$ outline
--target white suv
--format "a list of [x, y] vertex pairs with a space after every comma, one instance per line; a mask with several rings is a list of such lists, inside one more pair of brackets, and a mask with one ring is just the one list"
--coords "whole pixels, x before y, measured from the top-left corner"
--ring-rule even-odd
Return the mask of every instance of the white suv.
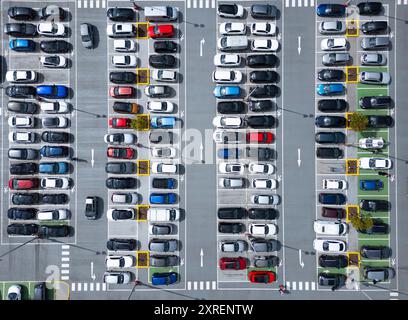
[[117, 39], [119, 40], [114, 40], [114, 50], [118, 52], [135, 52], [136, 50], [136, 46], [135, 41], [127, 39]]
[[34, 143], [35, 141], [35, 133], [29, 132], [10, 132], [9, 135], [9, 142], [16, 143]]
[[314, 223], [314, 230], [317, 234], [328, 235], [335, 235], [339, 236], [347, 234], [348, 230], [348, 226], [347, 223], [335, 221], [316, 220]]
[[238, 71], [217, 70], [213, 72], [212, 77], [212, 81], [216, 83], [240, 83], [242, 80], [242, 73], [239, 71]]
[[107, 27], [107, 35], [110, 37], [132, 37], [136, 36], [136, 29], [133, 24], [129, 23], [120, 23], [116, 24], [109, 24]]

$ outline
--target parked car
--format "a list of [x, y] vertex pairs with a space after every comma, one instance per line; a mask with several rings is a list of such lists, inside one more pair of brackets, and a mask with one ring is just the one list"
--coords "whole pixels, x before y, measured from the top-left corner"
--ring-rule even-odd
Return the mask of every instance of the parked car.
[[9, 17], [15, 20], [32, 20], [36, 18], [37, 14], [35, 10], [30, 7], [12, 6], [14, 7], [9, 7], [7, 11]]
[[9, 42], [9, 48], [14, 51], [19, 52], [34, 52], [36, 48], [36, 44], [33, 40], [27, 39], [11, 39]]
[[218, 231], [221, 233], [227, 233], [236, 234], [243, 233], [245, 230], [245, 225], [241, 223], [235, 223], [219, 222], [218, 225]]
[[346, 276], [343, 274], [332, 273], [328, 273], [321, 272], [318, 276], [318, 280], [319, 286], [323, 287], [328, 286], [332, 288], [332, 290], [335, 290], [345, 285], [346, 283]]
[[326, 38], [322, 40], [320, 46], [322, 51], [343, 51], [348, 49], [348, 43], [345, 37], [337, 37], [335, 38]]
[[276, 6], [268, 4], [253, 4], [255, 5], [251, 5], [250, 13], [253, 18], [258, 19], [276, 19], [278, 16], [278, 10]]
[[107, 173], [116, 174], [134, 174], [136, 171], [136, 164], [133, 162], [108, 162], [105, 166], [105, 170]]
[[179, 257], [176, 255], [150, 255], [150, 260], [149, 258], [150, 266], [155, 267], [171, 267], [179, 265]]
[[244, 16], [245, 10], [243, 6], [242, 5], [232, 4], [218, 4], [217, 10], [217, 14], [221, 17], [228, 18], [241, 18]]
[[375, 245], [363, 245], [365, 246], [361, 246], [360, 251], [361, 256], [366, 259], [368, 259], [381, 260], [390, 258], [392, 253], [391, 248], [385, 246]]
[[253, 251], [257, 253], [277, 251], [279, 247], [278, 241], [271, 239], [253, 238], [255, 239], [250, 240], [251, 244], [250, 246]]
[[67, 132], [59, 131], [43, 131], [43, 133], [41, 135], [41, 139], [43, 142], [52, 143], [68, 143], [70, 140], [71, 135]]
[[136, 26], [131, 23], [116, 23], [114, 24], [108, 24], [106, 30], [107, 35], [111, 38], [116, 38], [135, 37], [137, 32], [136, 31]]
[[332, 83], [334, 84], [328, 83], [330, 84], [318, 84], [316, 88], [316, 91], [318, 95], [325, 96], [337, 95], [341, 95], [345, 92], [345, 88], [343, 84], [337, 83]]
[[358, 10], [360, 15], [377, 15], [382, 11], [383, 7], [381, 2], [364, 1], [357, 4]]
[[25, 162], [23, 163], [11, 163], [9, 168], [10, 174], [15, 175], [35, 174], [36, 173], [38, 172], [38, 167], [36, 163], [32, 162]]
[[325, 66], [342, 66], [347, 65], [351, 62], [351, 57], [349, 53], [327, 53], [322, 56], [322, 64]]
[[359, 165], [360, 169], [367, 169], [382, 170], [386, 170], [391, 168], [392, 166], [392, 162], [390, 158], [379, 158], [361, 157], [359, 161]]
[[363, 50], [375, 50], [388, 49], [389, 45], [390, 45], [390, 41], [388, 37], [365, 37], [361, 40], [360, 44]]
[[8, 23], [4, 24], [4, 33], [10, 36], [17, 37], [33, 37], [37, 35], [37, 29], [35, 25], [31, 23]]
[[276, 281], [276, 277], [274, 272], [270, 271], [250, 271], [248, 274], [248, 280], [252, 283], [260, 283], [267, 284]]
[[385, 146], [385, 142], [383, 138], [382, 137], [378, 137], [374, 138], [369, 137], [367, 138], [363, 138], [359, 139], [359, 148], [366, 149], [381, 149]]
[[133, 189], [136, 185], [136, 179], [134, 178], [125, 178], [111, 177], [106, 180], [106, 187], [109, 189]]
[[37, 104], [32, 102], [18, 101], [9, 101], [7, 104], [7, 110], [12, 112], [26, 114], [34, 114], [36, 113], [38, 109], [38, 105]]
[[111, 117], [113, 118], [109, 118], [109, 127], [117, 129], [127, 129], [131, 127], [131, 119], [129, 118], [123, 118]]
[[150, 251], [161, 252], [174, 252], [178, 250], [178, 241], [174, 239], [151, 239], [148, 245], [148, 247]]
[[120, 22], [128, 22], [133, 21], [135, 17], [135, 13], [133, 9], [132, 8], [112, 7], [114, 8], [109, 8], [107, 11], [107, 16], [111, 21]]
[[149, 139], [150, 143], [157, 144], [172, 144], [174, 139], [173, 138], [174, 136], [172, 132], [161, 130], [162, 131], [155, 130], [155, 131], [149, 133]]
[[245, 103], [241, 101], [222, 101], [217, 103], [217, 112], [223, 114], [240, 114], [245, 113]]
[[235, 189], [244, 188], [246, 184], [246, 180], [243, 178], [219, 178], [219, 186], [220, 188], [231, 189]]
[[272, 235], [275, 235], [277, 232], [277, 226], [274, 224], [269, 224], [271, 223], [266, 224], [262, 223], [250, 223], [248, 227], [248, 232], [253, 236], [260, 236], [264, 237]]
[[370, 280], [375, 284], [382, 281], [386, 281], [395, 277], [395, 271], [394, 269], [387, 266], [388, 267], [373, 267], [365, 266], [363, 270], [363, 277], [368, 280]]
[[134, 239], [124, 239], [112, 238], [108, 240], [107, 245], [108, 250], [117, 251], [132, 251], [136, 249], [137, 245], [137, 241]]
[[174, 37], [174, 33], [175, 33], [173, 25], [167, 24], [163, 24], [159, 25], [152, 25], [148, 27], [148, 36], [153, 39], [160, 38], [170, 38]]
[[325, 254], [319, 256], [319, 266], [323, 268], [335, 268], [339, 269], [346, 268], [349, 264], [349, 260], [346, 256], [342, 255], [325, 255]]
[[243, 142], [245, 138], [245, 134], [241, 132], [235, 131], [215, 130], [213, 136], [213, 141], [219, 144], [238, 143]]
[[277, 218], [278, 216], [278, 212], [276, 209], [270, 208], [250, 208], [248, 211], [248, 215], [249, 219], [260, 220], [273, 220]]
[[245, 120], [248, 127], [255, 129], [269, 129], [275, 127], [275, 119], [273, 116], [269, 115], [264, 115], [260, 116], [247, 116]]
[[66, 36], [66, 28], [63, 23], [57, 22], [42, 22], [37, 25], [37, 31], [40, 36], [57, 37], [61, 37]]
[[130, 255], [108, 255], [105, 259], [105, 264], [107, 269], [118, 268], [130, 268], [134, 266], [134, 257]]
[[324, 3], [326, 4], [319, 4], [316, 8], [316, 12], [318, 16], [325, 17], [341, 17], [345, 15], [346, 11], [346, 6], [343, 4]]
[[363, 109], [384, 109], [391, 108], [392, 106], [392, 100], [390, 96], [364, 96], [366, 97], [361, 97], [359, 101], [359, 106]]
[[178, 170], [178, 168], [177, 164], [167, 163], [157, 162], [152, 162], [151, 167], [151, 169], [152, 173], [157, 174], [159, 173], [164, 174], [176, 174]]
[[322, 99], [318, 101], [318, 110], [322, 112], [342, 112], [346, 111], [348, 106], [347, 102], [343, 99]]
[[219, 128], [230, 129], [236, 129], [240, 128], [244, 126], [244, 122], [242, 117], [237, 116], [215, 116], [212, 123], [215, 127]]
[[218, 150], [217, 154], [219, 158], [224, 159], [239, 159], [242, 154], [242, 152], [240, 149], [236, 148], [222, 148]]
[[229, 71], [223, 70], [217, 70], [213, 72], [212, 77], [212, 81], [216, 83], [240, 83], [242, 80], [242, 74], [240, 71], [236, 71], [230, 70]]
[[41, 56], [40, 58], [40, 64], [46, 68], [66, 68], [68, 65], [68, 59], [61, 55], [49, 55], [47, 56]]
[[279, 257], [273, 255], [269, 255], [267, 256], [255, 256], [253, 262], [254, 267], [259, 268], [272, 268], [277, 267], [280, 265], [280, 261]]
[[40, 41], [40, 48], [43, 52], [52, 54], [59, 53], [68, 53], [72, 48], [69, 42], [68, 42], [64, 40], [46, 40], [44, 41]]
[[53, 117], [49, 116], [41, 119], [42, 127], [45, 128], [66, 128], [68, 125], [68, 118], [60, 116]]
[[6, 81], [14, 83], [31, 83], [36, 82], [38, 78], [38, 74], [36, 71], [26, 70], [15, 70], [13, 71], [8, 71], [6, 74]]
[[265, 205], [277, 205], [280, 203], [280, 199], [279, 195], [274, 194], [272, 195], [252, 195], [251, 198], [251, 202], [252, 204]]
[[151, 70], [151, 76], [153, 80], [161, 82], [176, 82], [178, 77], [177, 74], [177, 72], [172, 70]]
[[362, 210], [367, 211], [389, 211], [391, 206], [390, 207], [390, 203], [386, 200], [377, 200], [373, 199], [367, 200], [363, 199], [362, 201], [361, 199], [359, 205]]
[[152, 285], [168, 285], [176, 283], [178, 281], [178, 277], [177, 273], [173, 272], [164, 272], [160, 273], [156, 272], [157, 273], [153, 273], [151, 279]]
[[169, 101], [159, 101], [149, 100], [146, 105], [147, 108], [150, 112], [155, 113], [171, 113], [173, 112], [175, 108], [174, 103], [173, 103]]
[[66, 220], [70, 218], [71, 214], [69, 210], [67, 209], [52, 209], [50, 210], [42, 210], [38, 211], [37, 216], [36, 215], [37, 220]]
[[38, 227], [40, 227], [36, 224], [20, 223], [12, 223], [7, 226], [7, 234], [10, 235], [25, 236], [29, 236], [36, 235], [38, 231]]
[[23, 160], [33, 160], [38, 158], [38, 152], [36, 149], [24, 148], [9, 148], [8, 153], [8, 158], [10, 159]]
[[364, 72], [360, 72], [359, 78], [361, 83], [365, 84], [369, 84], [376, 85], [374, 84], [382, 85], [386, 85], [390, 83], [391, 79], [390, 74], [387, 72], [374, 72], [362, 71]]
[[106, 215], [108, 220], [112, 221], [123, 220], [134, 220], [136, 216], [135, 209], [131, 208], [128, 208], [124, 209], [108, 209]]
[[39, 200], [39, 194], [37, 193], [13, 193], [11, 197], [11, 201], [13, 205], [34, 205], [38, 204]]
[[167, 68], [173, 68], [176, 66], [177, 62], [174, 56], [168, 54], [164, 54], [156, 55], [153, 54], [149, 56], [149, 65], [154, 68], [160, 69]]
[[69, 189], [72, 185], [72, 180], [69, 178], [64, 177], [58, 178], [50, 177], [46, 177], [44, 178], [40, 178], [40, 184], [41, 188], [46, 189]]
[[247, 250], [248, 245], [247, 245], [246, 241], [240, 240], [222, 240], [224, 241], [220, 241], [219, 245], [221, 253], [222, 252], [243, 252], [246, 250]]
[[17, 116], [12, 116], [8, 118], [8, 125], [12, 128], [34, 128], [35, 124], [35, 118], [30, 116], [25, 116], [15, 115]]
[[9, 208], [7, 213], [7, 217], [10, 219], [15, 220], [34, 220], [37, 214], [37, 210], [32, 208]]
[[138, 194], [134, 192], [130, 192], [122, 193], [114, 192], [113, 194], [112, 192], [111, 200], [113, 204], [137, 204], [139, 201], [139, 196]]
[[249, 90], [249, 95], [254, 98], [273, 98], [277, 96], [279, 94], [280, 90], [276, 85], [262, 85], [264, 86], [250, 87]]
[[363, 33], [366, 34], [376, 34], [384, 32], [388, 30], [388, 25], [387, 21], [381, 21], [375, 20], [377, 21], [368, 21], [362, 24], [360, 28]]
[[114, 83], [117, 84], [133, 84], [137, 82], [137, 78], [135, 73], [131, 72], [110, 72], [109, 76], [109, 80]]
[[68, 89], [66, 86], [62, 85], [41, 85], [36, 87], [36, 94], [40, 97], [51, 99], [64, 99], [68, 97]]
[[322, 188], [325, 190], [343, 190], [347, 189], [347, 184], [346, 180], [338, 179], [323, 179], [322, 182]]
[[316, 156], [317, 158], [326, 159], [338, 159], [343, 158], [344, 154], [342, 149], [335, 147], [317, 147], [316, 150]]
[[346, 137], [344, 133], [340, 132], [320, 132], [316, 133], [315, 138], [316, 143], [323, 144], [344, 144], [345, 142]]
[[249, 75], [249, 79], [251, 83], [274, 83], [278, 82], [279, 78], [279, 76], [277, 72], [273, 71], [251, 71]]
[[344, 128], [346, 125], [346, 119], [345, 117], [337, 116], [317, 116], [315, 120], [315, 124], [317, 127], [324, 128]]
[[348, 232], [348, 224], [344, 222], [336, 221], [316, 220], [313, 225], [315, 233], [323, 235], [331, 235], [342, 236], [347, 234]]
[[39, 182], [38, 178], [24, 178], [26, 179], [20, 178], [11, 178], [8, 183], [8, 186], [10, 190], [27, 190], [34, 189], [38, 188]]
[[220, 162], [218, 168], [219, 168], [219, 172], [223, 174], [236, 174], [243, 175], [245, 171], [245, 166], [242, 164], [238, 163], [224, 162]]
[[251, 51], [273, 52], [278, 50], [279, 48], [279, 44], [278, 40], [274, 39], [255, 39], [251, 41]]
[[118, 68], [133, 68], [137, 66], [137, 60], [136, 56], [132, 55], [113, 55], [111, 59], [112, 65]]
[[275, 168], [272, 164], [266, 163], [262, 163], [250, 162], [248, 166], [248, 170], [250, 174], [256, 174], [269, 175], [274, 173], [275, 172]]
[[39, 173], [46, 174], [65, 174], [69, 173], [69, 164], [66, 162], [42, 162], [38, 165], [38, 169]]
[[268, 22], [253, 22], [250, 27], [252, 36], [253, 35], [262, 36], [272, 36], [276, 35], [277, 29], [276, 24]]
[[61, 21], [65, 19], [67, 15], [66, 11], [62, 8], [55, 5], [48, 5], [44, 7], [40, 9], [39, 9], [38, 13], [41, 20], [45, 20], [49, 18], [57, 19]]
[[178, 46], [176, 42], [169, 40], [165, 40], [163, 41], [155, 41], [153, 44], [153, 46], [154, 52], [159, 53], [176, 53], [178, 50]]
[[378, 191], [382, 190], [384, 186], [382, 181], [378, 179], [363, 179], [359, 181], [359, 184], [360, 190], [367, 191]]
[[152, 188], [161, 189], [175, 189], [176, 183], [177, 180], [173, 178], [153, 178], [152, 181]]
[[175, 147], [154, 147], [151, 149], [151, 153], [153, 157], [160, 158], [173, 158], [175, 157], [177, 152]]
[[219, 266], [221, 270], [243, 270], [247, 268], [247, 266], [246, 259], [242, 257], [234, 257], [232, 258], [228, 257], [224, 257], [219, 259]]
[[270, 148], [259, 147], [253, 148], [248, 146], [245, 150], [245, 156], [250, 159], [256, 159], [259, 161], [269, 161], [274, 159], [275, 158], [275, 154], [274, 150]]
[[245, 218], [247, 214], [247, 210], [245, 208], [239, 207], [226, 207], [222, 208], [218, 208], [217, 214], [219, 219], [241, 219]]
[[327, 205], [344, 205], [346, 202], [346, 196], [340, 193], [319, 193], [318, 200], [320, 204]]
[[363, 229], [357, 229], [357, 231], [364, 234], [375, 235], [385, 235], [389, 233], [389, 225], [385, 223], [378, 219], [374, 219], [373, 221], [373, 225], [369, 228]]
[[267, 112], [273, 110], [276, 106], [276, 104], [271, 100], [248, 100], [247, 103], [249, 110], [255, 112]]
[[150, 124], [151, 128], [155, 129], [159, 128], [170, 129], [174, 128], [176, 124], [176, 118], [174, 117], [166, 116], [152, 116], [150, 119]]
[[320, 22], [319, 27], [319, 32], [322, 34], [344, 34], [346, 30], [346, 26], [345, 22], [338, 20], [334, 20], [332, 21], [324, 21]]
[[18, 86], [13, 85], [11, 86], [7, 86], [5, 90], [6, 95], [11, 98], [30, 99], [34, 98], [36, 94], [36, 90], [35, 87], [31, 86], [24, 85]]
[[170, 97], [171, 95], [171, 90], [169, 86], [159, 85], [148, 85], [150, 86], [146, 86], [144, 91], [145, 95], [151, 98], [163, 98]]
[[381, 115], [368, 115], [368, 127], [371, 128], [387, 128], [392, 126], [394, 122], [392, 117], [391, 116]]
[[321, 81], [341, 81], [343, 80], [345, 76], [344, 71], [337, 69], [321, 69], [318, 73], [318, 79]]
[[27, 144], [34, 143], [36, 140], [37, 134], [33, 132], [15, 131], [13, 131], [9, 133], [9, 142], [14, 143], [23, 144]]
[[331, 253], [346, 252], [347, 246], [345, 242], [341, 240], [321, 239], [315, 239], [313, 242], [313, 248], [318, 252], [326, 252]]
[[239, 98], [241, 94], [241, 90], [239, 86], [216, 86], [213, 92], [214, 96], [219, 99], [234, 99]]
[[44, 157], [65, 157], [69, 155], [69, 148], [65, 146], [51, 146], [45, 145], [47, 146], [43, 146], [39, 151], [41, 156]]
[[246, 135], [246, 142], [249, 143], [264, 144], [268, 144], [273, 143], [274, 139], [274, 137], [273, 133], [266, 131], [258, 131], [254, 132], [247, 132]]
[[103, 282], [109, 284], [126, 284], [130, 282], [131, 278], [131, 273], [129, 272], [116, 272], [108, 271], [104, 273], [103, 278]]
[[257, 54], [253, 55], [248, 55], [246, 59], [246, 65], [251, 68], [272, 68], [276, 67], [278, 62], [278, 58], [273, 54]]
[[153, 204], [175, 204], [177, 201], [177, 195], [174, 193], [151, 193], [149, 199], [150, 203]]

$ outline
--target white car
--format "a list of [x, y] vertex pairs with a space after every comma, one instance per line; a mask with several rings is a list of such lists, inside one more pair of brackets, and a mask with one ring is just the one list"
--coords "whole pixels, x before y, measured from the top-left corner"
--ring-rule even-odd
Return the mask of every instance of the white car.
[[49, 113], [65, 113], [69, 112], [69, 104], [64, 101], [57, 101], [55, 102], [40, 102], [40, 108], [42, 112]]
[[376, 84], [382, 85], [386, 85], [390, 83], [391, 79], [390, 73], [386, 72], [382, 72], [362, 71], [364, 72], [360, 72], [360, 74], [359, 78], [361, 83], [365, 84], [369, 84], [378, 85]]
[[7, 300], [21, 300], [22, 294], [22, 287], [19, 285], [12, 285], [8, 288], [7, 293]]
[[361, 138], [359, 141], [359, 147], [365, 149], [379, 149], [383, 148], [385, 143], [383, 138], [381, 137], [378, 137], [374, 138]]
[[275, 172], [275, 168], [272, 164], [262, 163], [250, 163], [248, 169], [251, 174], [272, 174]]
[[113, 204], [137, 204], [139, 201], [139, 196], [137, 193], [133, 192], [128, 192], [126, 193], [112, 193], [111, 200]]
[[174, 110], [174, 103], [167, 101], [148, 101], [147, 104], [147, 108], [150, 112], [155, 113], [172, 113]]
[[134, 134], [122, 133], [115, 133], [113, 134], [106, 134], [104, 137], [104, 142], [109, 144], [116, 145], [121, 145], [121, 144], [125, 145], [129, 145], [135, 143], [136, 139], [136, 137]]
[[337, 240], [315, 239], [313, 243], [313, 249], [319, 252], [333, 253], [346, 252], [347, 247], [345, 241]]
[[37, 220], [65, 220], [69, 219], [70, 215], [70, 211], [67, 209], [53, 209], [51, 210], [42, 210], [37, 213]]
[[50, 117], [45, 117], [41, 119], [43, 129], [44, 128], [66, 128], [68, 125], [68, 119], [65, 117], [60, 116], [52, 117], [48, 116]]
[[29, 132], [22, 132], [18, 131], [20, 132], [10, 132], [9, 135], [9, 142], [14, 143], [34, 143], [36, 139], [35, 137], [36, 137], [35, 133]]
[[264, 22], [256, 22], [251, 24], [251, 31], [252, 35], [265, 36], [273, 36], [276, 34], [277, 28], [275, 24], [274, 23]]
[[392, 162], [390, 158], [374, 158], [364, 157], [359, 159], [359, 165], [360, 169], [378, 169], [376, 170], [385, 169], [390, 169], [392, 165]]
[[334, 21], [324, 21], [319, 24], [319, 32], [322, 34], [344, 34], [346, 30], [346, 26], [345, 22], [337, 20], [332, 20]]
[[235, 116], [218, 116], [213, 119], [213, 124], [215, 127], [228, 129], [229, 128], [239, 128], [243, 127], [244, 123], [243, 119], [241, 117]]
[[107, 269], [118, 268], [129, 268], [134, 266], [134, 257], [129, 255], [121, 256], [117, 256], [111, 255], [113, 256], [107, 256], [105, 260], [105, 264]]
[[176, 82], [177, 80], [177, 72], [172, 70], [154, 69], [150, 71], [152, 79], [157, 81], [164, 82]]
[[29, 83], [36, 82], [38, 77], [38, 73], [36, 71], [24, 70], [16, 70], [12, 71], [8, 71], [6, 74], [6, 79], [8, 82], [17, 83]]
[[119, 40], [114, 40], [113, 44], [114, 46], [114, 50], [118, 52], [135, 52], [136, 50], [136, 45], [135, 41], [127, 39], [117, 39]]
[[259, 224], [253, 223], [251, 224], [250, 224], [248, 229], [250, 234], [254, 236], [266, 236], [275, 235], [277, 232], [277, 228], [275, 224]]
[[347, 234], [348, 230], [348, 224], [343, 222], [336, 221], [332, 221], [316, 220], [314, 223], [314, 229], [315, 233], [325, 235], [332, 235], [341, 236]]
[[240, 83], [242, 80], [242, 71], [237, 71], [217, 70], [213, 72], [212, 77], [212, 81], [215, 83]]
[[251, 186], [256, 189], [276, 189], [277, 185], [277, 181], [274, 179], [253, 179], [251, 183]]
[[103, 282], [109, 284], [127, 284], [130, 282], [131, 278], [131, 273], [129, 272], [105, 272], [103, 276]]
[[158, 162], [154, 162], [153, 161], [151, 171], [152, 169], [152, 173], [156, 174], [160, 173], [167, 174], [173, 174], [177, 173], [177, 166], [176, 164], [164, 163]]
[[64, 24], [57, 22], [42, 22], [37, 25], [37, 31], [40, 35], [47, 36], [65, 36], [66, 34], [66, 29], [64, 25]]
[[232, 4], [219, 4], [217, 8], [217, 13], [220, 17], [229, 18], [240, 18], [244, 16], [244, 12], [245, 12], [244, 8], [242, 5]]
[[321, 41], [321, 50], [328, 51], [334, 51], [343, 50], [347, 50], [347, 40], [344, 38], [326, 38]]
[[160, 158], [175, 158], [176, 156], [176, 148], [172, 147], [154, 147], [151, 149], [151, 153], [153, 157]]
[[49, 68], [64, 68], [68, 66], [68, 59], [61, 55], [51, 55], [53, 56], [48, 55], [46, 56], [41, 56], [40, 58], [40, 62], [42, 65], [43, 66]]
[[136, 67], [137, 65], [137, 60], [135, 56], [125, 55], [116, 55], [112, 56], [112, 63], [115, 67], [124, 68]]
[[216, 54], [214, 57], [214, 65], [220, 67], [235, 67], [240, 65], [241, 63], [241, 57], [237, 54]]
[[322, 182], [322, 188], [325, 190], [343, 190], [347, 189], [347, 183], [345, 180], [335, 179], [323, 179]]
[[265, 205], [275, 205], [279, 204], [280, 200], [280, 199], [279, 195], [273, 194], [271, 195], [252, 195], [251, 198], [251, 202], [252, 204]]
[[61, 178], [47, 177], [45, 178], [41, 178], [40, 180], [40, 184], [41, 188], [48, 189], [66, 189], [70, 188], [71, 184], [71, 179], [69, 178], [63, 177]]
[[246, 26], [244, 23], [232, 22], [224, 22], [219, 25], [219, 30], [220, 34], [225, 35], [244, 35], [246, 32]]
[[136, 30], [135, 26], [131, 23], [119, 23], [115, 24], [108, 24], [107, 27], [107, 34], [108, 36], [113, 38], [124, 37], [132, 37], [136, 36]]
[[263, 51], [261, 52], [277, 51], [279, 48], [279, 44], [278, 40], [274, 39], [256, 39], [251, 41], [251, 50], [254, 51]]
[[240, 174], [240, 175], [244, 174], [245, 170], [245, 166], [244, 165], [239, 163], [234, 163], [223, 162], [219, 163], [219, 172], [223, 174]]
[[245, 180], [242, 178], [220, 178], [219, 181], [219, 187], [222, 188], [229, 189], [233, 189], [244, 188], [245, 186]]
[[34, 119], [33, 117], [25, 116], [12, 116], [8, 119], [8, 123], [10, 127], [15, 128], [33, 128], [34, 126]]
[[136, 212], [134, 208], [126, 208], [120, 209], [116, 208], [112, 208], [112, 209], [107, 210], [106, 215], [108, 220], [111, 221], [116, 221], [131, 220], [135, 219], [136, 215]]

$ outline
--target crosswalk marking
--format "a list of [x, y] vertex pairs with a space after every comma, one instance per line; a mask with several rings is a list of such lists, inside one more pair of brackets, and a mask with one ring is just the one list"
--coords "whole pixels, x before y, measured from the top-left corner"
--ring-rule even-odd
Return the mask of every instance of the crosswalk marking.
[[68, 245], [62, 245], [62, 249], [67, 250], [65, 249], [70, 249], [70, 246]]
[[310, 0], [310, 6], [313, 7], [315, 6], [314, 0]]
[[102, 283], [102, 291], [106, 291], [106, 283]]
[[84, 291], [86, 291], [88, 290], [88, 284], [86, 283], [84, 283], [84, 289], [83, 287]]
[[191, 290], [191, 281], [188, 281], [187, 284], [187, 290]]
[[106, 8], [106, 1], [104, 0], [102, 0], [102, 8]]
[[216, 290], [216, 281], [213, 281], [212, 284], [212, 290]]
[[216, 290], [217, 288], [216, 281], [187, 281], [187, 290]]
[[90, 283], [90, 291], [94, 291], [94, 283]]
[[69, 262], [70, 260], [70, 258], [68, 257], [62, 257], [61, 260], [63, 262]]
[[69, 264], [65, 263], [64, 263], [60, 265], [62, 266], [60, 267], [65, 268], [69, 268]]
[[203, 290], [204, 288], [204, 282], [202, 281], [200, 281], [200, 290]]
[[299, 282], [299, 286], [298, 287], [299, 289], [297, 290], [301, 290], [299, 291], [303, 290], [303, 282]]
[[315, 4], [314, 0], [285, 0], [285, 7], [298, 7], [300, 8], [305, 7], [314, 7], [315, 5]]
[[290, 290], [290, 283], [288, 280], [286, 283], [286, 289], [289, 290]]
[[90, 0], [90, 8], [93, 8], [93, 0]]
[[290, 0], [285, 0], [285, 7], [289, 7], [289, 4]]
[[187, 8], [191, 8], [191, 0], [187, 0]]
[[209, 290], [210, 288], [210, 281], [206, 281], [206, 290]]
[[205, 7], [208, 8], [209, 8], [210, 4], [210, 0], [206, 0], [205, 3]]
[[211, 4], [211, 8], [215, 8], [215, 0], [212, 0]]
[[305, 290], [308, 291], [309, 289], [309, 282], [306, 281], [305, 284]]
[[66, 269], [62, 270], [61, 269], [61, 274], [69, 274], [69, 270], [64, 270]]
[[76, 284], [75, 283], [71, 283], [71, 291], [75, 291], [76, 287]]
[[69, 251], [62, 251], [62, 255], [69, 255], [70, 254]]
[[199, 0], [199, 8], [203, 8], [203, 0]]
[[197, 290], [198, 283], [196, 282], [198, 281], [194, 281], [193, 286], [195, 291], [196, 290]]
[[81, 8], [82, 7], [82, 3], [81, 0], [78, 0], [77, 3], [78, 8]]
[[100, 291], [100, 283], [96, 283], [96, 291]]
[[295, 7], [296, 5], [296, 0], [292, 0], [292, 7]]
[[390, 296], [397, 296], [400, 294], [397, 292], [390, 292]]
[[296, 290], [296, 283], [294, 280], [292, 283], [292, 290]]
[[408, 0], [404, 0], [404, 5], [407, 5], [408, 4]]
[[65, 281], [69, 280], [69, 276], [61, 276], [61, 280], [64, 281]]
[[197, 0], [193, 0], [193, 8], [197, 8]]
[[315, 284], [315, 282], [311, 282], [311, 290], [315, 290], [316, 289]]
[[298, 0], [298, 7], [302, 7], [302, 0]]
[[100, 4], [100, 0], [96, 0], [95, 3], [96, 8], [99, 8]]
[[84, 0], [84, 8], [87, 8], [87, 0]]
[[81, 291], [82, 289], [82, 285], [83, 284], [79, 283], [77, 285], [77, 291]]

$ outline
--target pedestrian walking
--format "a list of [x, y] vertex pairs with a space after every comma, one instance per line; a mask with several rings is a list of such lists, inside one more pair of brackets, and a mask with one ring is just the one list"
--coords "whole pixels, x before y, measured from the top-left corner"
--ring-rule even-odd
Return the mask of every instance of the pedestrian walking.
[[280, 285], [279, 286], [279, 291], [281, 295], [281, 296], [285, 294], [286, 292], [285, 286], [282, 284]]
[[382, 176], [391, 177], [392, 177], [392, 175], [386, 172], [380, 171], [379, 170], [378, 175]]

